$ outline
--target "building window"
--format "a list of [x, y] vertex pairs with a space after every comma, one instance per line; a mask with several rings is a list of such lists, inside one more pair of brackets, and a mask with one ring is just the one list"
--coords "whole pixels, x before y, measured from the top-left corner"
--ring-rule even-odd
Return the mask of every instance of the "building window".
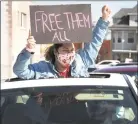
[[22, 28], [26, 28], [27, 15], [26, 14], [21, 12], [21, 24], [20, 24]]
[[115, 38], [113, 36], [113, 43], [115, 43]]
[[138, 22], [138, 17], [136, 16], [135, 15], [134, 21], [137, 22]]
[[118, 38], [118, 43], [121, 43], [122, 39], [121, 41], [121, 38]]
[[116, 35], [115, 37], [116, 34], [115, 33], [117, 32], [113, 31], [112, 32], [112, 42], [115, 43]]
[[134, 33], [132, 32], [130, 33], [128, 33], [128, 43], [134, 43]]
[[122, 41], [122, 32], [120, 31], [118, 31], [118, 43], [121, 43]]

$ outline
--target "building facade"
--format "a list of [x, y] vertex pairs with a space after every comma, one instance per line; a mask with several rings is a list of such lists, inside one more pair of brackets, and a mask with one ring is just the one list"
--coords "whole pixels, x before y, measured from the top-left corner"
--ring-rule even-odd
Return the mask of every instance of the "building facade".
[[30, 28], [30, 18], [29, 5], [32, 4], [28, 1], [1, 1], [1, 77], [2, 79], [9, 78], [15, 76], [13, 73], [12, 68], [13, 68], [13, 64], [15, 61], [19, 53], [25, 46], [27, 42], [28, 33]]
[[110, 28], [112, 32], [111, 34], [112, 36], [112, 55], [113, 59], [118, 59], [123, 62], [124, 62], [126, 58], [131, 58], [134, 60], [132, 61], [137, 61], [137, 52], [138, 36], [138, 32], [137, 28], [138, 24], [138, 12], [137, 14], [138, 5], [135, 6], [135, 7], [127, 9], [128, 8], [124, 8], [122, 9], [113, 16], [113, 24]]

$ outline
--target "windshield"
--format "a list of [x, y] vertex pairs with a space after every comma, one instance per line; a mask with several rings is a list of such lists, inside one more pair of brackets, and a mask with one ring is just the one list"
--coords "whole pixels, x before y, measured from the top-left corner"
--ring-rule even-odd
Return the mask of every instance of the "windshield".
[[2, 92], [1, 110], [2, 118], [2, 124], [17, 124], [15, 123], [22, 124], [78, 124], [129, 124], [137, 124], [137, 106], [135, 101], [129, 89], [128, 88], [108, 87], [92, 87], [90, 86], [84, 87], [57, 87], [37, 88], [25, 89], [6, 91]]

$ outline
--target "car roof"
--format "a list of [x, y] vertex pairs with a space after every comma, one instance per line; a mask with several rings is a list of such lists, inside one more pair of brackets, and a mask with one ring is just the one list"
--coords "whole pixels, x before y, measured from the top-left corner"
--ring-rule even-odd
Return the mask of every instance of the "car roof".
[[117, 60], [103, 60], [100, 62], [120, 62]]
[[30, 80], [25, 80], [9, 82], [3, 81], [1, 84], [1, 90], [12, 89], [28, 88], [37, 87], [48, 87], [55, 86], [53, 87], [58, 86], [115, 86], [124, 87], [128, 87], [128, 85], [126, 81], [123, 76], [124, 75], [118, 74], [100, 74], [96, 73], [98, 74], [91, 74], [91, 77], [89, 78], [56, 78], [46, 79]]
[[129, 65], [138, 65], [138, 62], [131, 62], [127, 63], [119, 63], [114, 66], [118, 66]]
[[104, 60], [97, 63], [97, 64], [105, 62], [112, 62], [110, 63], [115, 62], [121, 63], [119, 62], [121, 61], [116, 60]]
[[115, 72], [123, 72], [127, 71], [132, 72], [137, 72], [138, 68], [138, 66], [136, 65], [129, 65], [125, 66], [126, 65], [122, 66], [111, 66], [103, 68], [99, 68], [93, 71], [96, 72], [110, 72], [108, 73]]

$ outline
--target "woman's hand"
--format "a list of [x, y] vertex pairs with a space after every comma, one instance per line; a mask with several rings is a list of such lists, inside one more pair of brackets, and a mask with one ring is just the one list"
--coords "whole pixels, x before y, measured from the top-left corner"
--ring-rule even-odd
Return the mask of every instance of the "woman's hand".
[[111, 13], [111, 12], [110, 8], [106, 5], [104, 7], [103, 5], [102, 12], [102, 16], [103, 20], [107, 21]]
[[28, 51], [31, 53], [34, 53], [35, 51], [36, 46], [35, 48], [36, 45], [36, 42], [33, 36], [31, 36], [31, 32], [29, 30], [29, 35], [27, 40], [26, 49]]

